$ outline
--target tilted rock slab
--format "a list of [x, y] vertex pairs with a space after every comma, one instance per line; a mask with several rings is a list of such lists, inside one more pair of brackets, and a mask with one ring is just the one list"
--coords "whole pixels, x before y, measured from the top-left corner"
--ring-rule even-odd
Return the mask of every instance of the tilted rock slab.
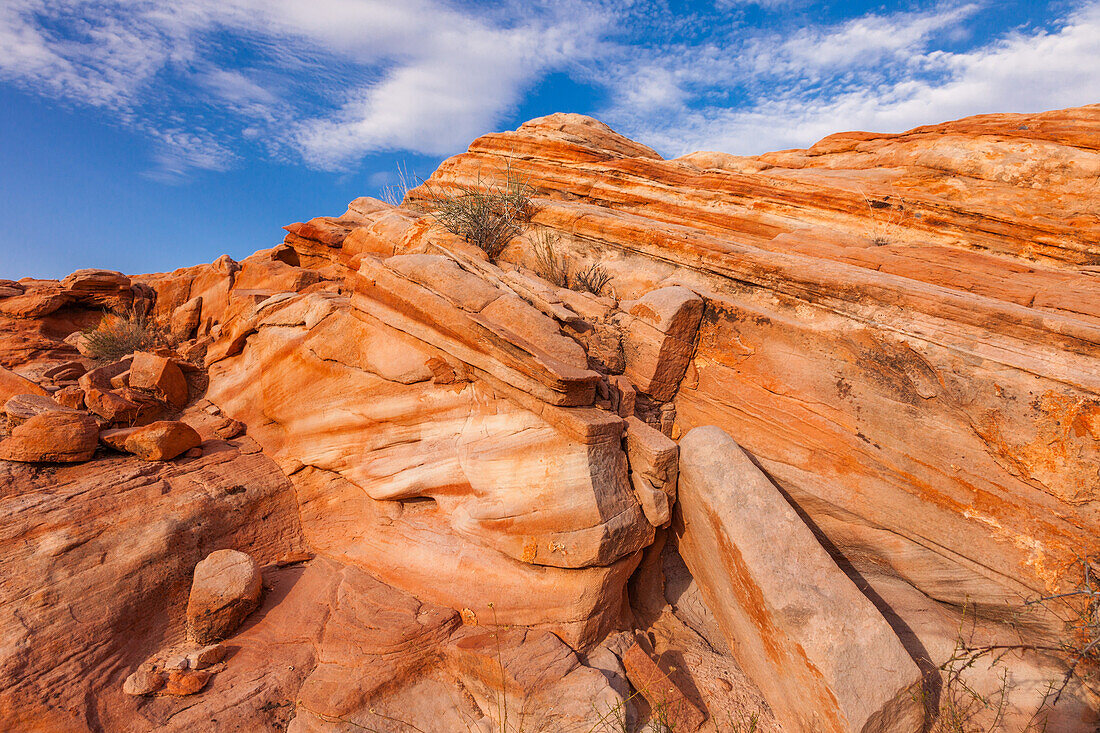
[[262, 578], [256, 563], [248, 554], [234, 550], [226, 549], [213, 552], [195, 566], [194, 578], [187, 606], [187, 626], [189, 636], [198, 643], [205, 644], [228, 637], [239, 627], [244, 618], [257, 607], [262, 590]]
[[913, 733], [921, 729], [920, 671], [880, 613], [834, 562], [784, 497], [732, 438], [717, 427], [707, 426], [693, 429], [680, 441], [680, 551], [740, 664], [758, 686], [786, 730], [820, 733], [864, 732]]

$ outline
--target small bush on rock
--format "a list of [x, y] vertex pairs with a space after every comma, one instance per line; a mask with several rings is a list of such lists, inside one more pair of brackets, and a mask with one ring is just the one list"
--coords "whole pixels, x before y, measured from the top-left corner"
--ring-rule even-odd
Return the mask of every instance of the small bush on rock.
[[598, 296], [602, 294], [610, 280], [610, 276], [599, 263], [594, 263], [577, 272], [574, 278], [575, 289], [583, 290]]
[[480, 177], [474, 186], [461, 186], [451, 193], [429, 189], [429, 211], [443, 227], [483, 250], [492, 262], [496, 260], [510, 241], [522, 232], [533, 212], [532, 190], [524, 180], [508, 171], [504, 182], [483, 183]]
[[135, 352], [151, 350], [166, 345], [167, 339], [164, 331], [154, 318], [144, 311], [132, 308], [106, 311], [96, 328], [83, 332], [85, 349], [90, 356], [100, 362], [113, 362]]

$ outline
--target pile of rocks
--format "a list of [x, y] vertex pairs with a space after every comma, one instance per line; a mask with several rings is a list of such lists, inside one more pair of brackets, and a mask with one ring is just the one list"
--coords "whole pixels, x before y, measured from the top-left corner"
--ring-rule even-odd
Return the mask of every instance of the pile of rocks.
[[100, 442], [111, 448], [133, 454], [145, 460], [169, 460], [199, 447], [202, 438], [191, 426], [173, 417], [189, 402], [191, 390], [185, 373], [197, 371], [192, 364], [165, 354], [139, 352], [112, 363], [95, 366], [79, 360], [49, 365], [41, 370], [42, 384], [0, 367], [0, 392], [9, 433], [0, 443], [0, 459], [23, 462], [79, 462], [91, 460]]

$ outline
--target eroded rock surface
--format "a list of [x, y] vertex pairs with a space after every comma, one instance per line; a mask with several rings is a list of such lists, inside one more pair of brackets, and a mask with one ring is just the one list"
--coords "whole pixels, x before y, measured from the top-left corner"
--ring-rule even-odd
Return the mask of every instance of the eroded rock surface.
[[[846, 132], [806, 149], [745, 158], [704, 151], [670, 161], [585, 116], [552, 115], [476, 140], [397, 206], [362, 197], [341, 214], [289, 225], [283, 243], [249, 256], [144, 276], [89, 269], [58, 280], [0, 280], [0, 404], [12, 404], [0, 427], [0, 468], [0, 553], [23, 569], [0, 585], [0, 717], [18, 729], [66, 730], [285, 729], [298, 733], [348, 728], [501, 731], [500, 712], [557, 730], [593, 731], [607, 712], [640, 727], [658, 714], [631, 689], [622, 661], [635, 630], [651, 641], [647, 659], [710, 725], [797, 730], [801, 714], [833, 729], [890, 729], [889, 700], [919, 677], [928, 726], [952, 691], [936, 684], [967, 620], [974, 644], [1059, 644], [1064, 630], [1053, 615], [1022, 601], [1065, 588], [1076, 557], [1097, 552], [1100, 442], [1100, 215], [1095, 204], [1100, 106], [1032, 115], [992, 115], [890, 135]], [[429, 194], [512, 170], [534, 188], [532, 230], [512, 240], [495, 263], [423, 212]], [[213, 550], [247, 552], [268, 590], [210, 666], [191, 665], [186, 609], [193, 568]], [[1021, 649], [1007, 656], [1011, 679], [997, 720], [1014, 731], [1039, 714], [1056, 730], [1091, 732], [1097, 722], [1095, 691], [1075, 681], [1052, 710], [1041, 689], [1065, 674], [1065, 659]], [[675, 441], [697, 426], [716, 426], [745, 450], [737, 464], [771, 502], [740, 518], [718, 486], [705, 491]], [[829, 580], [780, 583], [754, 602], [725, 584], [719, 537], [764, 557], [748, 575], [767, 581], [766, 552], [808, 558]], [[97, 363], [82, 332], [97, 325], [105, 308], [148, 314], [164, 329], [166, 348]], [[573, 270], [599, 264], [611, 279], [599, 295], [566, 289], [539, 276], [531, 236], [545, 231]], [[773, 621], [775, 656], [821, 672], [794, 715], [788, 666], [745, 651], [762, 627], [729, 623], [733, 607]], [[41, 421], [81, 421], [92, 440], [36, 452], [62, 431], [36, 431]], [[140, 434], [160, 453], [152, 463], [95, 445], [127, 447]], [[982, 695], [997, 694], [998, 670], [971, 670], [965, 681]], [[851, 638], [854, 622], [874, 631], [865, 649]], [[829, 617], [829, 602], [856, 612]], [[167, 441], [166, 423], [187, 441]]]

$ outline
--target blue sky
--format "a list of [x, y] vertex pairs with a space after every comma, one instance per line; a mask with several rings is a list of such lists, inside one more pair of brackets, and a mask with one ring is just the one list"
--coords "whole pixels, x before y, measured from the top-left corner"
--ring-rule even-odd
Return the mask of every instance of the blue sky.
[[283, 223], [342, 212], [348, 200], [394, 183], [398, 164], [422, 176], [484, 132], [514, 128], [527, 119], [558, 110], [591, 114], [670, 157], [701, 149], [747, 154], [808, 145], [832, 132], [854, 129], [892, 132], [978, 113], [1035, 111], [1100, 102], [1100, 0], [868, 3], [777, 0], [645, 3], [628, 0], [461, 2], [412, 0], [1, 0], [0, 22], [0, 216], [6, 224], [0, 252], [0, 277], [59, 277], [77, 268], [96, 266], [137, 273], [172, 269], [229, 254], [238, 259], [281, 240]]

